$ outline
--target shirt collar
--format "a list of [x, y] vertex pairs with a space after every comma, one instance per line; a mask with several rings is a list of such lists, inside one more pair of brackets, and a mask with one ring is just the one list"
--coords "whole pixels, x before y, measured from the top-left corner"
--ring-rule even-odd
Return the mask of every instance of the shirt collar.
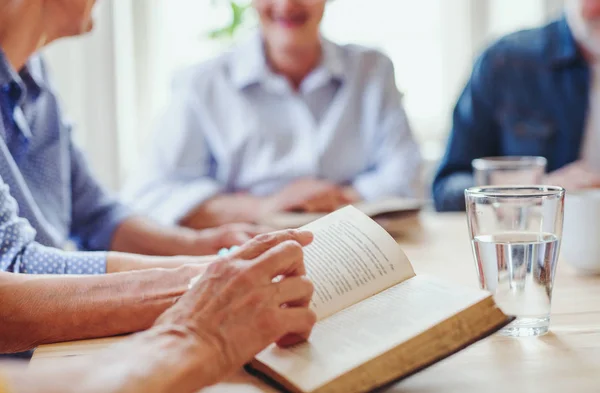
[[232, 80], [237, 87], [242, 89], [256, 83], [259, 83], [268, 70], [268, 66], [266, 62], [262, 40], [260, 34], [255, 33], [246, 41], [234, 48], [231, 56], [230, 67], [231, 76]]
[[31, 57], [28, 61], [25, 66], [20, 72], [20, 76], [25, 82], [29, 88], [34, 88], [40, 92], [43, 88], [46, 88], [45, 73], [43, 62], [41, 56], [36, 54]]
[[564, 15], [552, 25], [551, 34], [548, 35], [548, 39], [546, 45], [547, 54], [553, 66], [559, 67], [579, 62], [584, 60], [583, 56], [577, 45], [576, 41], [568, 24], [566, 16]]
[[[257, 31], [245, 42], [239, 45], [233, 50], [229, 66], [232, 80], [239, 89], [245, 88], [251, 85], [259, 83], [272, 74], [267, 63], [262, 37]], [[346, 70], [341, 48], [332, 42], [324, 38], [321, 38], [322, 48], [323, 54], [321, 64], [317, 69], [322, 68], [328, 72], [330, 79], [336, 79], [341, 81], [345, 78]]]
[[44, 74], [42, 61], [39, 56], [35, 55], [30, 58], [20, 72], [15, 71], [11, 64], [9, 62], [2, 48], [0, 48], [0, 86], [15, 82], [20, 87], [21, 91], [21, 99], [23, 99], [27, 89], [37, 94], [40, 92], [44, 85]]
[[346, 70], [343, 51], [339, 46], [332, 42], [324, 38], [321, 39], [322, 44], [323, 56], [321, 66], [328, 70], [333, 78], [341, 80], [345, 79], [346, 75]]
[[10, 83], [15, 82], [22, 86], [23, 83], [18, 73], [17, 73], [9, 62], [2, 48], [0, 48], [0, 85], [6, 85]]

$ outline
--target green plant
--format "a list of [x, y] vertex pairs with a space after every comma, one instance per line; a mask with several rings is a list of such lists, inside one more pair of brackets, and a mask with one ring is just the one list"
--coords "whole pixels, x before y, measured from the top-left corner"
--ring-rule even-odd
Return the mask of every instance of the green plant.
[[214, 39], [219, 39], [223, 38], [230, 39], [234, 36], [237, 30], [247, 22], [249, 11], [251, 7], [251, 2], [248, 0], [243, 1], [229, 0], [212, 0], [212, 4], [216, 6], [223, 3], [227, 3], [230, 11], [231, 19], [229, 24], [223, 27], [213, 30], [208, 33], [209, 38]]

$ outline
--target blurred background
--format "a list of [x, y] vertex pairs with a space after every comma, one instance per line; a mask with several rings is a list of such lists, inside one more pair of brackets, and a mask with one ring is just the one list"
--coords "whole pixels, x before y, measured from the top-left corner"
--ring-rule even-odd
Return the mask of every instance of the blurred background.
[[[246, 0], [103, 0], [97, 8], [95, 31], [89, 36], [59, 42], [46, 49], [46, 56], [66, 112], [75, 125], [75, 139], [86, 152], [95, 172], [103, 183], [116, 192], [134, 167], [151, 134], [153, 125], [168, 101], [172, 76], [178, 70], [199, 61], [211, 58], [246, 36], [257, 25]], [[542, 24], [560, 14], [563, 0], [330, 0], [323, 24], [323, 35], [339, 43], [356, 43], [378, 48], [387, 54], [394, 62], [398, 88], [404, 95], [404, 103], [416, 137], [421, 144], [426, 164], [426, 177], [442, 155], [449, 128], [452, 107], [470, 72], [473, 60], [487, 44], [505, 33]]]

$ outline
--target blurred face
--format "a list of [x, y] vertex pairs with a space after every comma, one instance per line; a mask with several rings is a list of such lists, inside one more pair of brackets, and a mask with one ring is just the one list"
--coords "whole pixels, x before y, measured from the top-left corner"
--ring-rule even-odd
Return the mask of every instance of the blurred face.
[[97, 0], [44, 0], [44, 19], [48, 36], [52, 39], [63, 37], [79, 35], [91, 31], [93, 26], [92, 10]]
[[576, 40], [590, 52], [596, 56], [600, 56], [600, 0], [566, 0], [565, 3], [567, 19], [570, 27]]
[[324, 12], [325, 4], [326, 0], [253, 0], [253, 4], [259, 16], [262, 31], [266, 41], [274, 48], [280, 48], [282, 49], [314, 45], [319, 40], [319, 28]]

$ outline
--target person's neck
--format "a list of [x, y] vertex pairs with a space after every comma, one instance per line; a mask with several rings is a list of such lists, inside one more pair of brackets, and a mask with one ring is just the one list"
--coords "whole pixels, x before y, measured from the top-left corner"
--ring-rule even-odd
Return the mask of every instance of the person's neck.
[[14, 7], [10, 9], [4, 9], [0, 6], [0, 15], [5, 16], [0, 18], [0, 46], [11, 66], [17, 71], [21, 70], [31, 55], [47, 42], [38, 13], [33, 12], [25, 7], [21, 8]]
[[320, 43], [318, 41], [313, 45], [300, 48], [292, 48], [284, 50], [274, 50], [270, 49], [267, 43], [266, 48], [267, 58], [270, 66], [275, 73], [285, 76], [293, 86], [295, 90], [298, 90], [302, 82], [318, 65], [321, 60], [322, 52]]

